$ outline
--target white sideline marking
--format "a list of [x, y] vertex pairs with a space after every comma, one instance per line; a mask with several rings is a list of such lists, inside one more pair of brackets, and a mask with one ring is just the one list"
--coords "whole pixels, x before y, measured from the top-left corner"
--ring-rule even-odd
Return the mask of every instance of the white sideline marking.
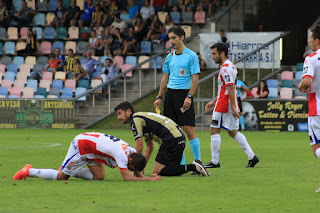
[[6, 148], [14, 148], [12, 149], [19, 148], [36, 148], [47, 147], [51, 147], [60, 146], [63, 144], [57, 143], [49, 143], [39, 142], [35, 142], [41, 144], [46, 144], [44, 145], [39, 145], [23, 146], [0, 146], [0, 149], [3, 148], [1, 149]]

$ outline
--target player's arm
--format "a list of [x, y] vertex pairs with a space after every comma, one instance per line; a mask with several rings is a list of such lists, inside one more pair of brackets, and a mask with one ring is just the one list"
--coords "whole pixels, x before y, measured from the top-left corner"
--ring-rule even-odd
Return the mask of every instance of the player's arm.
[[299, 89], [302, 93], [306, 93], [310, 91], [310, 87], [312, 82], [312, 78], [310, 77], [305, 77], [300, 83], [298, 87]]
[[232, 110], [232, 115], [235, 117], [233, 118], [238, 118], [240, 117], [238, 112], [236, 108], [235, 98], [236, 96], [234, 88], [234, 85], [232, 84], [228, 84], [230, 85], [227, 85], [228, 94], [230, 101], [231, 108]]
[[146, 159], [147, 164], [149, 160], [153, 151], [154, 147], [153, 141], [151, 139], [147, 139], [149, 140], [146, 140], [146, 147], [144, 155]]
[[217, 97], [215, 97], [212, 101], [208, 102], [205, 107], [205, 111], [208, 111], [215, 106], [217, 99]]
[[135, 144], [135, 148], [138, 153], [142, 153], [143, 149], [143, 140], [141, 136], [139, 139], [138, 137], [135, 141], [136, 145]]
[[[193, 95], [195, 92], [197, 88], [199, 79], [199, 75], [197, 74], [193, 74], [192, 77], [192, 81], [191, 86], [189, 90], [188, 94], [191, 94], [193, 97]], [[186, 109], [190, 107], [192, 102], [192, 98], [186, 97], [184, 103], [183, 108]]]
[[124, 181], [159, 181], [163, 179], [159, 176], [154, 176], [154, 175], [151, 177], [147, 177], [141, 174], [141, 173], [137, 175], [141, 175], [138, 177], [134, 176], [127, 170], [121, 169], [120, 172], [122, 176]]
[[[160, 87], [158, 95], [158, 97], [163, 97], [163, 95], [166, 89], [169, 78], [169, 73], [164, 73], [163, 77], [162, 78], [160, 83]], [[163, 99], [159, 98], [154, 102], [154, 108], [158, 108], [156, 107], [160, 108], [161, 100]]]

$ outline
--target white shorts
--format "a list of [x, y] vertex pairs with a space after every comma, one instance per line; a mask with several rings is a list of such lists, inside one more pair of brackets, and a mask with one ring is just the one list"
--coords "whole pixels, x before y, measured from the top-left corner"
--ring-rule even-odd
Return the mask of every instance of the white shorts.
[[319, 116], [314, 116], [308, 117], [308, 127], [310, 139], [310, 145], [314, 145], [318, 143], [320, 143], [320, 116], [318, 115]]
[[75, 176], [80, 170], [86, 166], [96, 165], [100, 163], [98, 163], [92, 160], [86, 160], [85, 156], [81, 156], [78, 147], [77, 142], [74, 140], [73, 140], [70, 145], [69, 149], [65, 158], [62, 164], [62, 171], [63, 173], [71, 176]]
[[222, 113], [213, 111], [212, 116], [212, 123], [209, 125], [213, 128], [224, 128], [224, 129], [232, 131], [233, 130], [238, 130], [239, 128], [239, 119], [235, 119], [232, 114], [233, 113]]

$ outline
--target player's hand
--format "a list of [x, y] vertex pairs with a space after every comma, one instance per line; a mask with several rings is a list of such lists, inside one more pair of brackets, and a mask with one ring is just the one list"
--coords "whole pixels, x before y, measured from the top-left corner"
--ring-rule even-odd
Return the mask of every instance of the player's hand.
[[161, 98], [159, 98], [155, 100], [154, 103], [154, 108], [160, 108], [161, 102]]
[[215, 98], [214, 100], [211, 101], [206, 104], [205, 109], [206, 112], [210, 110], [212, 108], [213, 108], [216, 102]]
[[187, 98], [189, 97], [185, 98], [184, 104], [183, 105], [183, 109], [186, 109], [190, 107], [191, 105], [191, 98]]
[[152, 181], [160, 181], [163, 179], [161, 177], [156, 174], [152, 174], [150, 177]]
[[232, 107], [232, 114], [235, 119], [239, 119], [240, 118], [240, 114], [238, 112], [235, 107]]
[[300, 88], [300, 90], [299, 88], [300, 92], [305, 93], [309, 93], [310, 91], [310, 89], [304, 89]]

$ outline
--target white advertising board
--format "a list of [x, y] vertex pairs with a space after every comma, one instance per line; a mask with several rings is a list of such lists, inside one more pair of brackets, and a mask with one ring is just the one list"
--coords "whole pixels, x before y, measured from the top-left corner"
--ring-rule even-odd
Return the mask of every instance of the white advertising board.
[[[238, 33], [234, 32], [229, 32], [231, 33], [226, 33], [226, 37], [227, 37], [230, 44], [228, 58], [233, 62], [250, 52], [260, 47], [266, 43], [279, 36], [282, 32], [242, 32]], [[280, 68], [280, 54], [281, 48], [280, 39], [274, 43], [274, 51], [272, 44], [268, 46], [260, 51], [260, 68], [269, 69], [273, 68], [273, 59], [274, 61], [274, 68]], [[218, 68], [218, 65], [215, 64], [211, 57], [211, 52], [210, 48], [213, 44], [217, 42], [220, 37], [219, 33], [201, 33], [200, 36], [200, 51], [202, 58], [206, 61], [208, 68]], [[246, 69], [254, 69], [258, 68], [259, 64], [258, 65], [259, 57], [257, 52], [246, 59], [245, 66]], [[236, 68], [243, 68], [243, 61], [236, 64]]]

